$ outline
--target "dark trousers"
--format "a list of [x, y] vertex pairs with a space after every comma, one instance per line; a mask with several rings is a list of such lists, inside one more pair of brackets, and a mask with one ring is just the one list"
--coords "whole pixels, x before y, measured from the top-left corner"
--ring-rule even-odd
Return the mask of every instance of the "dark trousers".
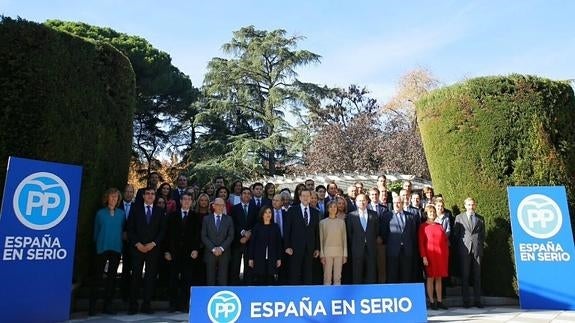
[[228, 273], [229, 269], [230, 255], [225, 252], [221, 255], [217, 257], [207, 250], [205, 251], [211, 253], [206, 256], [206, 266], [207, 286], [215, 286], [216, 284], [219, 286], [226, 286], [228, 283]]
[[197, 274], [194, 269], [191, 257], [182, 254], [180, 255], [176, 255], [172, 260], [168, 262], [169, 272], [169, 299], [171, 307], [176, 308], [185, 309], [190, 297], [190, 287], [192, 284], [192, 278]]
[[367, 250], [367, 246], [364, 247], [363, 257], [353, 257], [352, 270], [353, 284], [361, 284], [365, 283], [368, 284], [372, 284], [376, 282], [376, 262], [375, 255], [370, 255]]
[[389, 255], [389, 249], [386, 261], [387, 271], [387, 283], [408, 283], [413, 281], [413, 257], [411, 253], [406, 253], [403, 247], [401, 247], [398, 256], [393, 256]]
[[[233, 245], [231, 249], [232, 249], [231, 262], [229, 273], [230, 280], [232, 285], [245, 285], [246, 283], [251, 281], [250, 275], [251, 271], [248, 265], [247, 249], [245, 244], [238, 245]], [[243, 279], [240, 278], [241, 262], [243, 258], [244, 264]]]
[[257, 273], [254, 271], [252, 274], [252, 283], [258, 286], [262, 286], [277, 285], [277, 279], [278, 275], [276, 274], [277, 270], [272, 270], [271, 268], [275, 267], [275, 261], [271, 262], [268, 258], [263, 265]]
[[[98, 290], [100, 286], [103, 286], [103, 294], [101, 297], [104, 301], [104, 309], [107, 309], [113, 299], [115, 286], [115, 280], [117, 276], [117, 271], [120, 259], [120, 253], [108, 250], [101, 254], [96, 254], [96, 268], [94, 278], [93, 278], [90, 290], [90, 297], [89, 302], [90, 312], [93, 312], [95, 308], [95, 304], [98, 298]], [[104, 270], [107, 262], [108, 264], [108, 269], [106, 274], [104, 277]]]
[[293, 254], [288, 262], [290, 262], [289, 279], [291, 285], [311, 285], [313, 280], [313, 250], [306, 250], [294, 250]]
[[469, 289], [470, 271], [473, 271], [473, 277], [474, 299], [476, 303], [480, 302], [481, 290], [481, 278], [480, 257], [476, 257], [471, 253], [467, 254], [459, 254], [460, 259], [462, 284], [462, 296], [464, 304], [469, 304], [470, 297], [469, 293]]
[[137, 298], [138, 292], [142, 279], [142, 274], [144, 263], [146, 268], [143, 280], [143, 306], [149, 306], [154, 292], [155, 283], [157, 276], [159, 255], [160, 257], [160, 251], [158, 247], [153, 248], [152, 250], [146, 253], [142, 253], [134, 247], [132, 249], [132, 279], [130, 291], [130, 307], [133, 307], [137, 305]]
[[131, 252], [132, 254], [131, 247], [126, 240], [124, 241], [121, 258], [122, 260], [121, 286], [121, 295], [123, 300], [127, 301], [130, 293], [131, 279], [132, 264], [131, 259]]

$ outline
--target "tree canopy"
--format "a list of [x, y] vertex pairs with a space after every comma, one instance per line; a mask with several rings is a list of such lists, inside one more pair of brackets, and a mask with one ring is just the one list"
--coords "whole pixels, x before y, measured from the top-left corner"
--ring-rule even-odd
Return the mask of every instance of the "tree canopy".
[[257, 30], [252, 25], [234, 32], [232, 40], [221, 47], [231, 58], [214, 58], [209, 62], [203, 90], [205, 96], [204, 109], [197, 117], [197, 124], [205, 129], [200, 147], [214, 147], [211, 156], [204, 156], [204, 163], [216, 160], [221, 165], [243, 170], [249, 175], [260, 174], [272, 175], [283, 173], [290, 162], [295, 156], [290, 152], [288, 134], [292, 126], [286, 119], [286, 111], [296, 111], [301, 108], [303, 98], [311, 85], [298, 81], [296, 68], [319, 62], [320, 56], [309, 51], [296, 49], [301, 36], [288, 36], [285, 30], [280, 29], [271, 31]]
[[198, 96], [198, 91], [193, 87], [189, 77], [172, 65], [170, 55], [153, 47], [148, 41], [140, 37], [124, 34], [109, 28], [98, 27], [78, 22], [67, 22], [56, 20], [49, 20], [44, 23], [50, 27], [98, 42], [108, 43], [124, 54], [130, 61], [136, 76], [136, 86], [137, 100], [136, 111], [133, 122], [134, 135], [133, 142], [133, 152], [135, 156], [149, 166], [155, 163], [161, 150], [173, 144], [176, 135], [183, 136], [191, 133], [190, 128], [172, 127], [164, 126], [175, 119], [189, 120], [194, 117], [195, 110], [191, 105]]

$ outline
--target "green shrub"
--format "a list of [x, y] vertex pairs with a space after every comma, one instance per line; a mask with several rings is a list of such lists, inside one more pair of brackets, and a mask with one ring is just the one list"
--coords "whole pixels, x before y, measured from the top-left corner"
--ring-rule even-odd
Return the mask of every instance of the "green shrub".
[[451, 207], [464, 210], [463, 201], [468, 196], [474, 197], [478, 204], [478, 212], [485, 217], [487, 237], [482, 275], [486, 294], [501, 295], [514, 295], [513, 283], [515, 274], [509, 238], [511, 234], [506, 187], [521, 185], [566, 185], [570, 197], [573, 192], [575, 176], [575, 102], [573, 90], [569, 84], [532, 76], [512, 75], [508, 77], [481, 77], [434, 91], [422, 98], [417, 104], [418, 121], [425, 151], [436, 193], [443, 193]]
[[83, 169], [81, 200], [79, 212], [75, 270], [80, 279], [89, 272], [92, 253], [92, 226], [95, 212], [101, 205], [101, 197], [104, 190], [112, 185], [122, 189], [126, 181], [131, 148], [132, 122], [135, 103], [135, 78], [130, 63], [125, 56], [109, 45], [88, 41], [40, 24], [7, 18], [0, 18], [0, 136], [0, 190], [4, 188], [5, 173], [8, 156], [13, 156], [81, 165]]

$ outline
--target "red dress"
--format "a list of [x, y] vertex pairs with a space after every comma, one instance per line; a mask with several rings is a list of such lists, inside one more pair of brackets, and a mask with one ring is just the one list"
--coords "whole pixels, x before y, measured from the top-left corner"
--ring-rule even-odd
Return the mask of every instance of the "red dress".
[[437, 223], [429, 224], [426, 222], [421, 225], [419, 229], [418, 236], [419, 248], [421, 257], [427, 257], [428, 262], [428, 266], [425, 267], [427, 276], [435, 278], [440, 277], [448, 277], [448, 260], [449, 252], [447, 235], [445, 233], [441, 225]]

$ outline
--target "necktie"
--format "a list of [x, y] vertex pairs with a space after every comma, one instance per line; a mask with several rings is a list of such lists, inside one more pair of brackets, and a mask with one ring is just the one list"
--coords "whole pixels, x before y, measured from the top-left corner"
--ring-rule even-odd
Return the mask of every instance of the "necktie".
[[186, 210], [185, 212], [184, 210], [182, 219], [185, 219], [186, 217], [188, 212]]
[[145, 207], [147, 208], [146, 215], [146, 220], [149, 225], [152, 215], [151, 205], [150, 207], [149, 205]]
[[248, 205], [246, 204], [243, 205], [244, 212], [244, 216], [245, 220], [247, 220], [248, 210]]
[[216, 217], [216, 227], [219, 232], [221, 221], [221, 217], [222, 216], [218, 215]]
[[307, 226], [309, 223], [309, 217], [308, 213], [307, 208], [308, 207], [304, 208], [304, 221]]
[[361, 214], [360, 217], [361, 224], [365, 232], [367, 224], [367, 220], [365, 214]]
[[404, 220], [403, 215], [402, 213], [397, 213], [400, 227], [400, 230], [403, 232], [405, 224]]
[[128, 218], [130, 210], [130, 204], [129, 202], [125, 202], [125, 207], [124, 207], [126, 219]]
[[277, 211], [276, 209], [275, 224], [276, 222], [280, 229], [280, 233], [282, 234], [283, 237], [282, 219], [280, 211]]
[[259, 209], [260, 205], [260, 199], [256, 199], [256, 205]]

